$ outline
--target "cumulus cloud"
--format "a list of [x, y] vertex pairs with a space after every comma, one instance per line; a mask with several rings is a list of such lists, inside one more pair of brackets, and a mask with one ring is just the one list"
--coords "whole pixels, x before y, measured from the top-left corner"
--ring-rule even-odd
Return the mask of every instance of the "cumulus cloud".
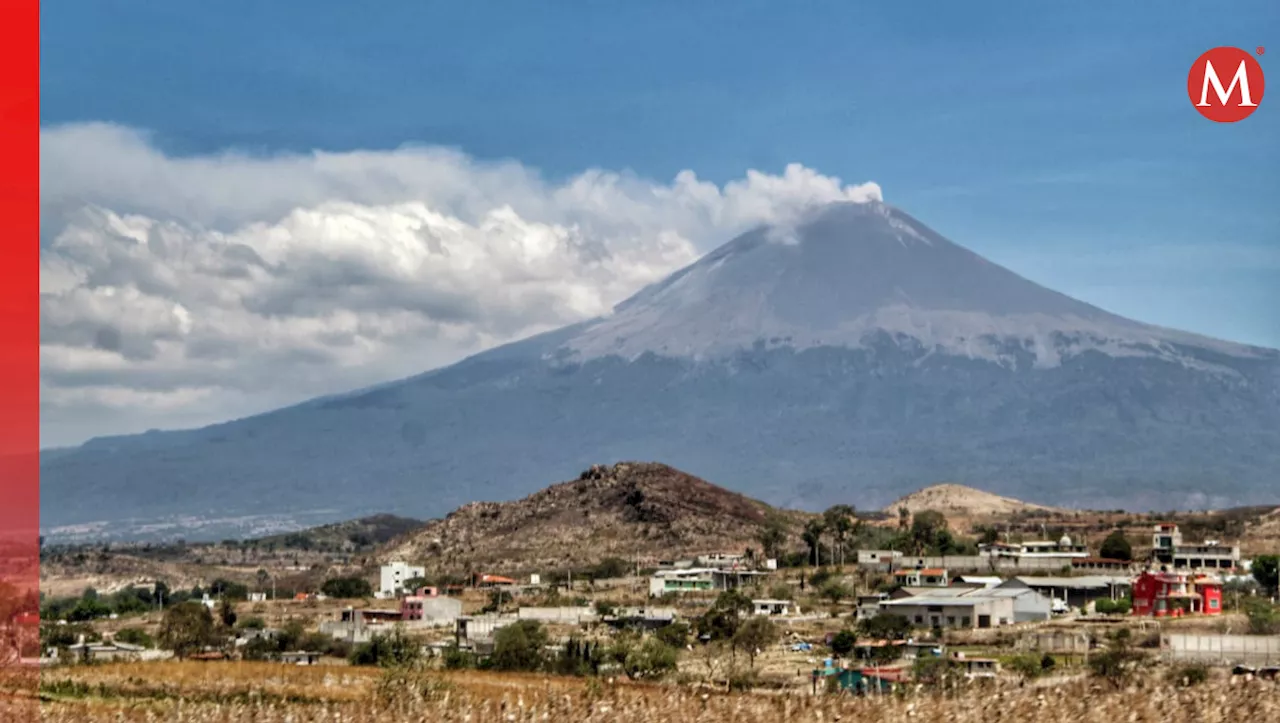
[[795, 164], [778, 176], [754, 171], [720, 187], [684, 170], [667, 184], [595, 169], [555, 183], [517, 162], [480, 162], [449, 149], [407, 146], [396, 150], [256, 156], [232, 153], [193, 157], [168, 157], [138, 131], [111, 125], [89, 124], [44, 129], [41, 136], [41, 298], [42, 428], [45, 446], [70, 443], [95, 435], [204, 424], [422, 371], [501, 343], [601, 314], [644, 285], [660, 279], [737, 233], [765, 222], [785, 228], [816, 202], [881, 199], [876, 184], [850, 185]]

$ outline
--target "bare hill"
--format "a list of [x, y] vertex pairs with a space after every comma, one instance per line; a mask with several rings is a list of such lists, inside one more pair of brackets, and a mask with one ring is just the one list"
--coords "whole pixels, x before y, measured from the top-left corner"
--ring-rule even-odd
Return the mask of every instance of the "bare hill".
[[1063, 512], [1057, 509], [1030, 503], [957, 484], [939, 484], [922, 489], [905, 496], [885, 508], [885, 513], [896, 514], [903, 506], [913, 515], [925, 510], [935, 510], [947, 516], [978, 518], [1005, 516], [1037, 510], [1052, 512]]
[[[755, 538], [773, 510], [768, 505], [727, 490], [663, 464], [626, 462], [610, 466], [593, 466], [575, 480], [554, 485], [521, 500], [503, 503], [473, 502], [388, 545], [381, 559], [400, 559], [425, 565], [430, 572], [486, 571], [516, 573], [549, 572], [595, 564], [610, 556], [646, 564], [661, 559], [718, 551], [740, 553], [749, 547], [760, 548]], [[795, 534], [804, 513], [776, 511]]]

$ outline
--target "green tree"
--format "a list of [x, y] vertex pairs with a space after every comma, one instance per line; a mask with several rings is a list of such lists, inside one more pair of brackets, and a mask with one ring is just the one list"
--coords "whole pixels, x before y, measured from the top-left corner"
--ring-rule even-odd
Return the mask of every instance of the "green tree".
[[544, 665], [544, 649], [547, 643], [547, 633], [537, 621], [521, 620], [498, 629], [494, 636], [494, 651], [491, 658], [492, 665], [496, 670], [511, 671], [537, 671]]
[[215, 622], [210, 611], [205, 605], [195, 602], [185, 602], [166, 609], [159, 631], [159, 641], [163, 648], [171, 650], [177, 658], [182, 659], [207, 647], [217, 646], [221, 642], [215, 628]]
[[365, 598], [372, 596], [373, 592], [372, 587], [368, 580], [360, 577], [341, 577], [326, 579], [321, 588], [321, 592], [329, 597], [342, 599]]
[[676, 670], [678, 665], [678, 650], [651, 636], [641, 644], [628, 652], [623, 662], [623, 668], [629, 678], [636, 680], [660, 678]]
[[840, 631], [832, 638], [831, 647], [833, 653], [837, 656], [842, 657], [846, 656], [852, 651], [856, 644], [856, 634], [850, 630], [846, 629]]
[[231, 600], [223, 598], [218, 607], [219, 618], [224, 627], [229, 629], [235, 626], [237, 618], [235, 607]]
[[707, 637], [713, 641], [733, 639], [744, 619], [749, 616], [753, 608], [750, 598], [738, 590], [729, 590], [721, 593], [712, 605], [697, 621], [698, 635]]
[[1117, 560], [1128, 561], [1132, 561], [1132, 547], [1123, 532], [1119, 530], [1115, 530], [1108, 535], [1101, 544], [1099, 552], [1100, 556], [1104, 558]]
[[923, 554], [944, 547], [951, 539], [947, 521], [943, 514], [935, 510], [925, 510], [914, 515], [911, 526], [911, 537], [916, 554]]
[[756, 655], [766, 649], [776, 641], [779, 635], [777, 627], [770, 619], [764, 616], [752, 616], [740, 625], [732, 638], [732, 644], [734, 648], [746, 652], [749, 658], [751, 668], [754, 669], [754, 662]]
[[843, 600], [851, 596], [851, 592], [847, 586], [841, 581], [837, 579], [833, 579], [826, 582], [820, 589], [820, 595], [834, 604], [838, 604]]
[[399, 668], [410, 667], [420, 662], [422, 658], [422, 644], [407, 635], [401, 626], [397, 625], [390, 633], [376, 635], [368, 642], [357, 646], [351, 653], [349, 661], [352, 665], [377, 666], [385, 668]]
[[678, 621], [662, 627], [655, 631], [654, 637], [671, 647], [677, 649], [685, 649], [689, 643], [690, 628], [688, 624]]
[[780, 559], [787, 540], [786, 523], [775, 513], [769, 515], [758, 534], [757, 540], [760, 544], [765, 558], [770, 559]]
[[155, 642], [151, 635], [141, 628], [133, 627], [120, 629], [114, 636], [114, 640], [123, 643], [137, 645], [149, 648], [154, 647]]
[[822, 537], [825, 531], [824, 523], [818, 519], [812, 519], [806, 524], [802, 534], [802, 539], [809, 548], [810, 561], [816, 566], [821, 566], [820, 552]]
[[864, 636], [874, 639], [896, 640], [905, 639], [911, 630], [911, 623], [905, 616], [894, 614], [882, 613], [873, 617], [860, 621], [858, 625], [859, 630]]
[[1131, 632], [1127, 629], [1118, 629], [1110, 635], [1107, 651], [1090, 656], [1088, 663], [1092, 674], [1109, 682], [1116, 688], [1124, 688], [1135, 672], [1141, 668], [1146, 656], [1140, 651], [1132, 647]]
[[1274, 595], [1280, 592], [1280, 556], [1274, 555], [1259, 555], [1253, 559], [1251, 570], [1252, 575], [1261, 587], [1270, 595]]
[[843, 558], [844, 544], [849, 534], [853, 530], [856, 519], [856, 511], [853, 506], [845, 504], [838, 504], [827, 509], [823, 514], [824, 527], [829, 530], [836, 547], [837, 564], [842, 566], [844, 562]]

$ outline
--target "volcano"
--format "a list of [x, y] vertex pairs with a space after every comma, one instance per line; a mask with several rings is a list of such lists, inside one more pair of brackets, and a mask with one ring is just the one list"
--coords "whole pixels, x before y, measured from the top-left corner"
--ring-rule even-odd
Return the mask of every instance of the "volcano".
[[433, 517], [470, 501], [516, 499], [595, 464], [627, 459], [658, 460], [777, 506], [817, 509], [839, 501], [874, 508], [930, 483], [956, 482], [1047, 505], [1167, 510], [1275, 501], [1280, 490], [1280, 353], [1135, 322], [1047, 289], [958, 246], [895, 207], [870, 202], [827, 205], [784, 225], [755, 228], [618, 305], [611, 314], [485, 352], [419, 376], [202, 429], [100, 439], [42, 458], [42, 524], [49, 528], [98, 522], [137, 527], [162, 519], [312, 514], [342, 518], [381, 510], [414, 517]]

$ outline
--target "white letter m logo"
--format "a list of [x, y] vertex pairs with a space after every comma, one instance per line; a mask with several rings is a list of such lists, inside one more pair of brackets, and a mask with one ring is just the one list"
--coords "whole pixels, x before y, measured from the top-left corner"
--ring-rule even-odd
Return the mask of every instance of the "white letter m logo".
[[1206, 60], [1201, 100], [1196, 107], [1209, 107], [1207, 96], [1211, 82], [1222, 106], [1226, 106], [1230, 97], [1238, 84], [1241, 90], [1242, 100], [1238, 107], [1256, 107], [1256, 103], [1252, 102], [1245, 61], [1242, 60], [1229, 86], [1225, 90], [1211, 62]]

